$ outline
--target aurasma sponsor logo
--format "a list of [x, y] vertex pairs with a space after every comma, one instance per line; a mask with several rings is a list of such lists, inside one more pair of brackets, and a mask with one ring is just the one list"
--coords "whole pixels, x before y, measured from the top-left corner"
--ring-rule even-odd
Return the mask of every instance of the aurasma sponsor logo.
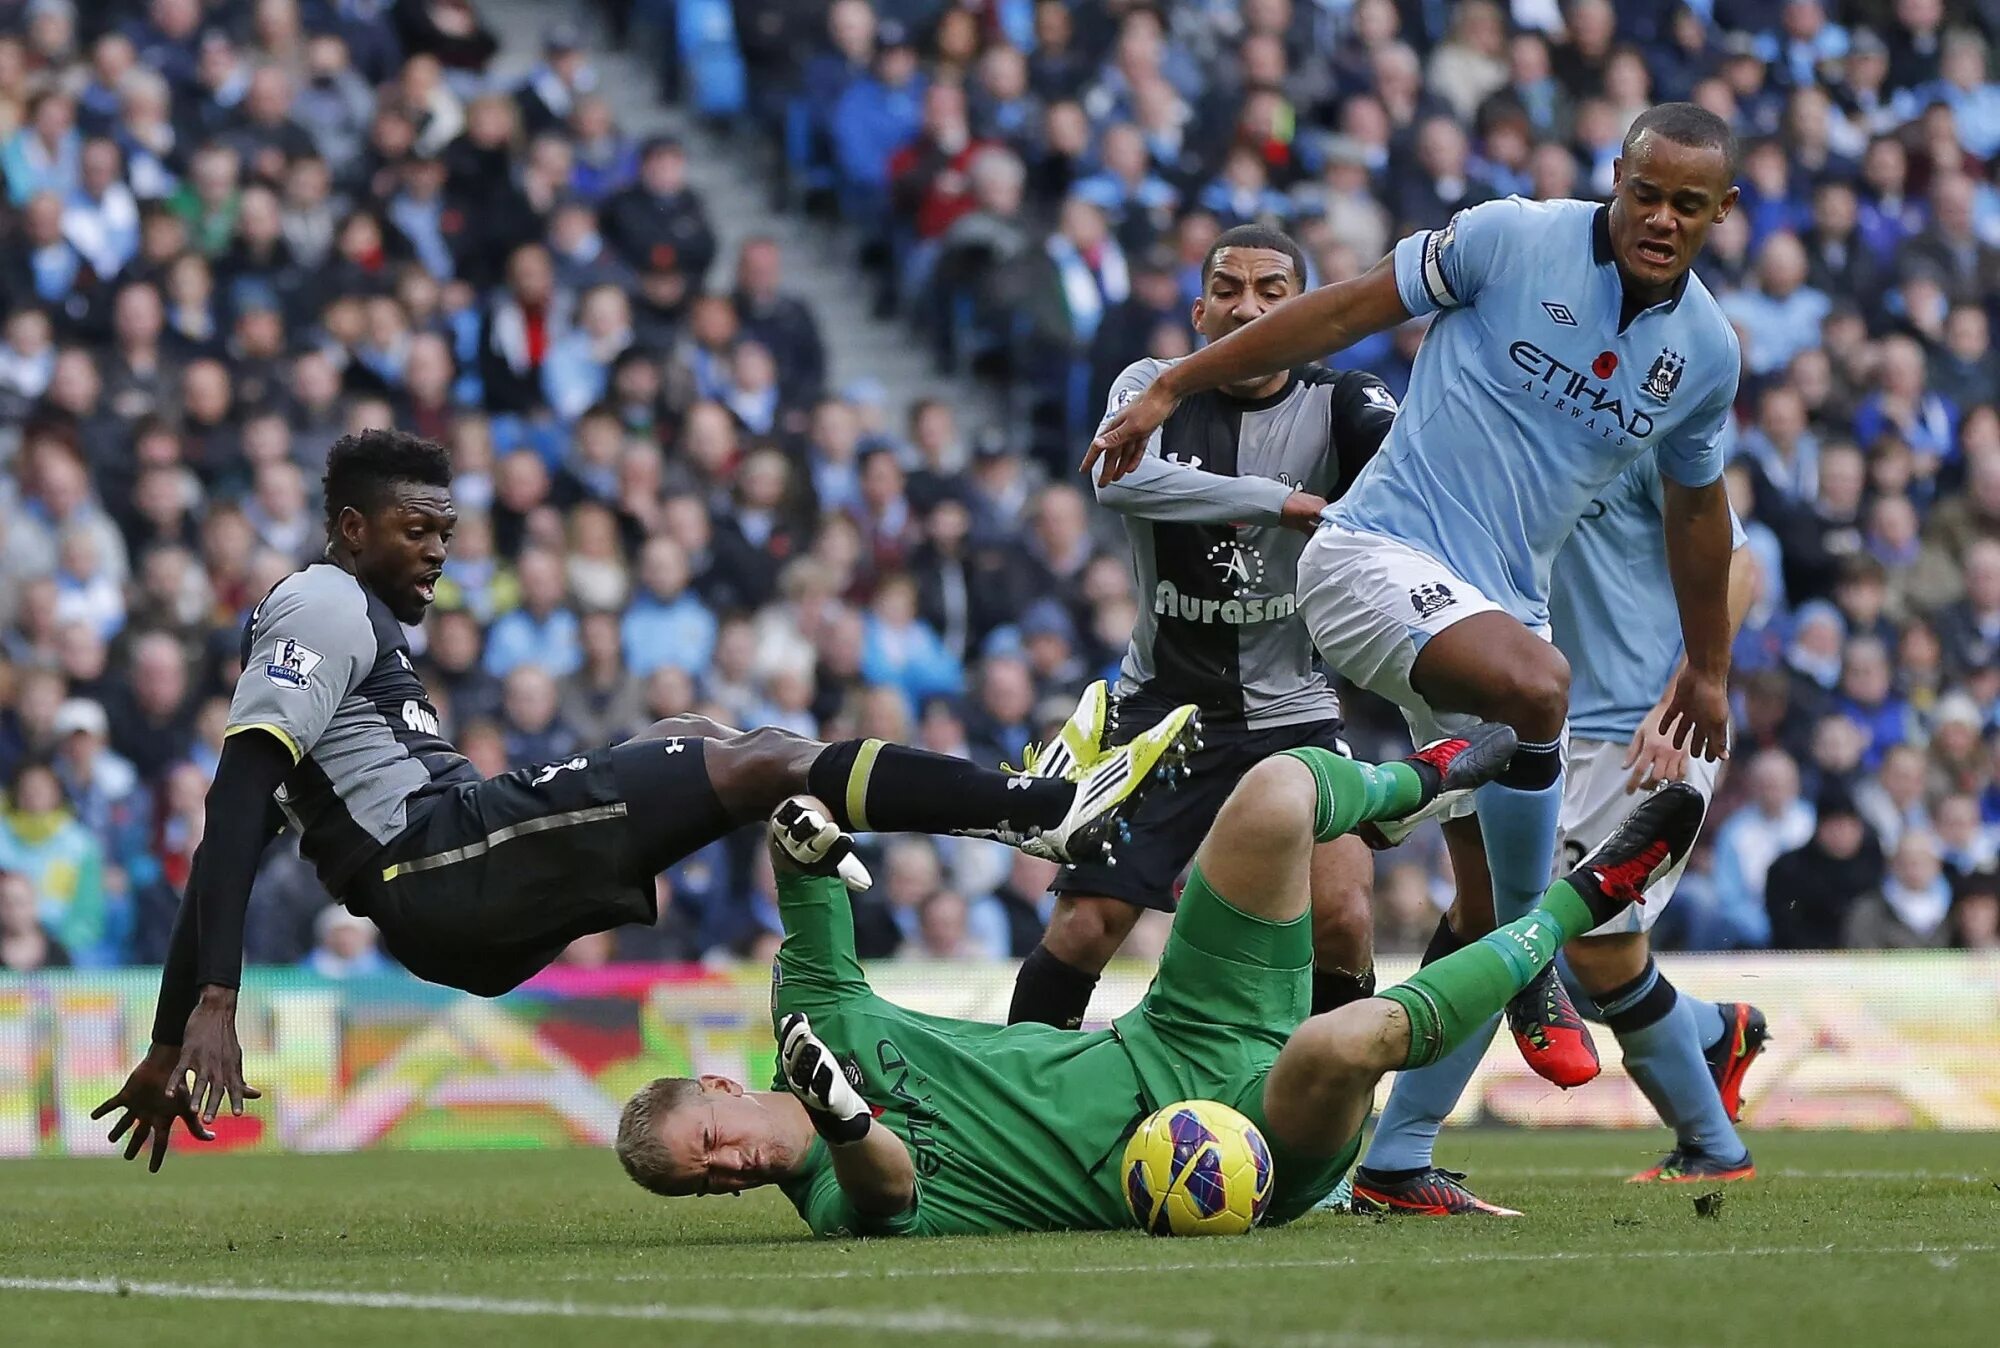
[[1222, 600], [1183, 594], [1172, 582], [1162, 580], [1156, 586], [1154, 610], [1157, 615], [1208, 624], [1244, 625], [1273, 621], [1291, 616], [1297, 608], [1294, 595], [1253, 596]]

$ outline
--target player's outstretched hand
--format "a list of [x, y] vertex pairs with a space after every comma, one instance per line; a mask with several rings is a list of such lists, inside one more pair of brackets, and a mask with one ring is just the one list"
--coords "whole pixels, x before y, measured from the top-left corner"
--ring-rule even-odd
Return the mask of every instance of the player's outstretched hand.
[[1624, 758], [1624, 766], [1630, 770], [1625, 790], [1628, 795], [1643, 790], [1648, 792], [1665, 783], [1686, 780], [1688, 753], [1674, 744], [1677, 725], [1663, 708], [1656, 707], [1643, 721]]
[[245, 1100], [261, 1099], [261, 1093], [244, 1081], [242, 1053], [235, 1026], [236, 990], [212, 985], [204, 989], [201, 1000], [188, 1019], [182, 1050], [174, 1068], [173, 1081], [177, 1086], [185, 1083], [190, 1072], [195, 1078], [189, 1095], [206, 1122], [213, 1122], [226, 1098], [233, 1115], [242, 1116]]
[[176, 1078], [172, 1071], [181, 1051], [177, 1046], [156, 1044], [129, 1076], [121, 1089], [91, 1112], [91, 1119], [101, 1119], [115, 1111], [123, 1112], [107, 1136], [114, 1144], [129, 1133], [123, 1159], [134, 1160], [151, 1141], [149, 1172], [157, 1172], [167, 1155], [173, 1123], [180, 1121], [194, 1138], [206, 1142], [214, 1136], [202, 1121], [182, 1080]]
[[1728, 756], [1728, 732], [1730, 717], [1726, 680], [1698, 673], [1690, 667], [1682, 669], [1675, 679], [1659, 722], [1661, 728], [1672, 727], [1671, 738], [1675, 747], [1709, 761], [1725, 760]]
[[789, 1091], [804, 1105], [817, 1130], [832, 1143], [859, 1142], [867, 1133], [873, 1117], [867, 1104], [848, 1081], [842, 1067], [824, 1043], [813, 1032], [805, 1014], [793, 1012], [784, 1017], [778, 1028], [780, 1065]]
[[838, 875], [850, 892], [863, 892], [872, 886], [872, 876], [855, 852], [853, 839], [827, 816], [817, 802], [808, 797], [796, 796], [783, 801], [770, 819], [769, 834], [773, 848], [801, 871], [815, 875]]
[[1131, 471], [1143, 457], [1150, 437], [1173, 411], [1176, 401], [1157, 379], [1140, 394], [1120, 408], [1100, 430], [1088, 449], [1080, 468], [1088, 476], [1095, 467], [1099, 487], [1107, 486]]

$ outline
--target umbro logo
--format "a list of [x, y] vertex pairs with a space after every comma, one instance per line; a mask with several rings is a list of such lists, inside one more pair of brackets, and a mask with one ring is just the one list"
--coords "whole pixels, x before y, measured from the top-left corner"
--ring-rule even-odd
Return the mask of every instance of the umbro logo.
[[1578, 321], [1570, 310], [1564, 305], [1558, 302], [1544, 301], [1541, 305], [1550, 318], [1559, 325], [1572, 328], [1578, 326]]
[[1454, 604], [1456, 599], [1449, 587], [1440, 582], [1428, 582], [1413, 587], [1410, 592], [1410, 598], [1415, 612], [1419, 618], [1431, 616]]

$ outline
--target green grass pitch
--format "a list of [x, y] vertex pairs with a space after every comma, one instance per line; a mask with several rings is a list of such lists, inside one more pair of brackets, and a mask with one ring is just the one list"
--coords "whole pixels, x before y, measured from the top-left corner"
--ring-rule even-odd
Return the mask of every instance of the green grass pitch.
[[15, 1348], [152, 1343], [301, 1347], [315, 1344], [536, 1345], [676, 1344], [1089, 1343], [1280, 1348], [1468, 1348], [1472, 1345], [1808, 1345], [1825, 1348], [2000, 1343], [2000, 1139], [1988, 1134], [1762, 1135], [1751, 1139], [1765, 1178], [1728, 1187], [1715, 1215], [1698, 1216], [1688, 1187], [1627, 1187], [1620, 1178], [1657, 1155], [1652, 1135], [1483, 1132], [1447, 1135], [1440, 1161], [1470, 1169], [1481, 1192], [1529, 1211], [1521, 1221], [1378, 1221], [1326, 1215], [1240, 1239], [1178, 1242], [1127, 1234], [872, 1242], [809, 1240], [777, 1194], [669, 1202], [644, 1196], [603, 1152], [383, 1153], [320, 1157], [174, 1155], [158, 1177], [115, 1161], [0, 1162], [0, 1342]]

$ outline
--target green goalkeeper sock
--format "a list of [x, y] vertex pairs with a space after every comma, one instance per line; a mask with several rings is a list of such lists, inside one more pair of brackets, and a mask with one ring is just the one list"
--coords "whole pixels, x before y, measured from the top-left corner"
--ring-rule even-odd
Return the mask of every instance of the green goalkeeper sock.
[[1473, 943], [1421, 969], [1407, 981], [1377, 994], [1403, 1007], [1411, 1024], [1411, 1040], [1405, 1070], [1429, 1065], [1470, 1037], [1542, 971], [1569, 939], [1589, 932], [1601, 921], [1586, 898], [1566, 881], [1558, 881], [1544, 894], [1538, 906], [1518, 920], [1502, 926]]
[[1283, 751], [1308, 766], [1317, 785], [1314, 831], [1315, 842], [1325, 842], [1348, 833], [1363, 822], [1402, 817], [1424, 805], [1427, 793], [1417, 769], [1402, 761], [1378, 765], [1360, 762], [1314, 745]]

